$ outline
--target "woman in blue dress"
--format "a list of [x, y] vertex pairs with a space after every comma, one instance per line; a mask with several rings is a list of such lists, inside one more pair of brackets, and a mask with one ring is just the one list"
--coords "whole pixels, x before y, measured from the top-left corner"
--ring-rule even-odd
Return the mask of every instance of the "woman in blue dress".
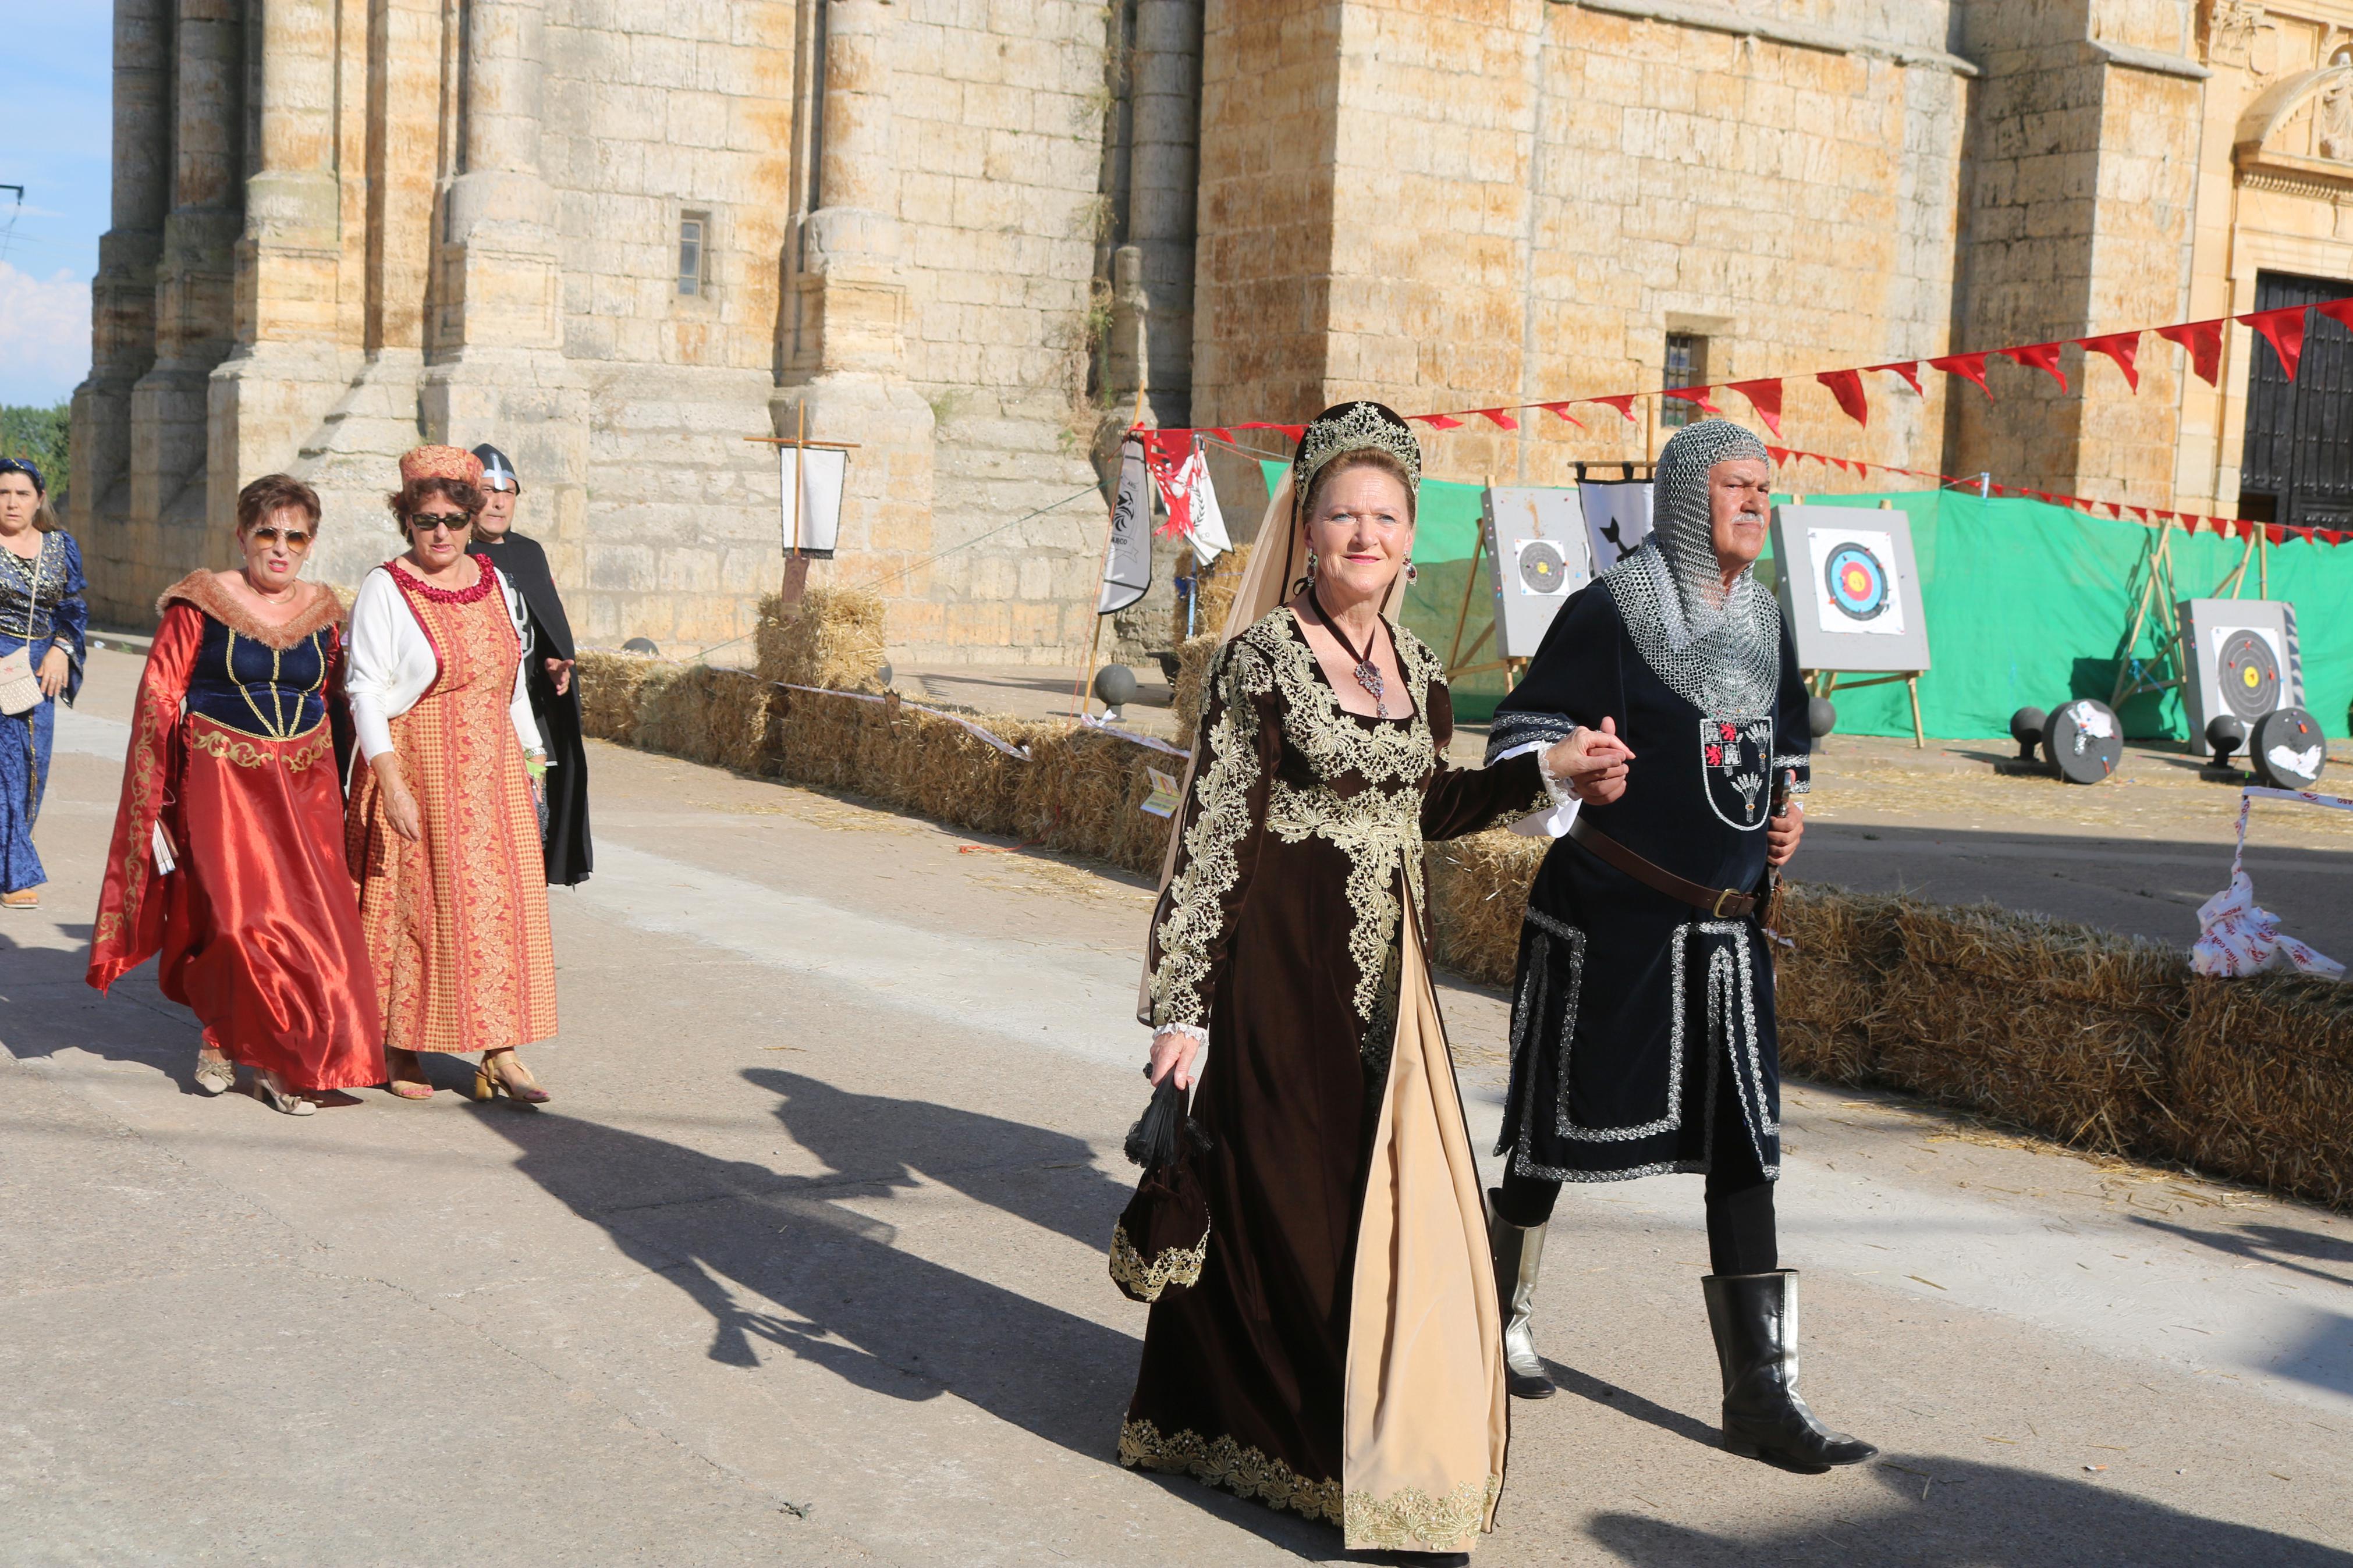
[[[0, 909], [36, 909], [46, 875], [31, 839], [49, 765], [58, 697], [70, 703], [78, 693], [85, 664], [87, 619], [83, 567], [78, 546], [46, 502], [46, 483], [37, 467], [23, 458], [0, 458]], [[21, 655], [30, 677], [8, 679], [12, 655]]]

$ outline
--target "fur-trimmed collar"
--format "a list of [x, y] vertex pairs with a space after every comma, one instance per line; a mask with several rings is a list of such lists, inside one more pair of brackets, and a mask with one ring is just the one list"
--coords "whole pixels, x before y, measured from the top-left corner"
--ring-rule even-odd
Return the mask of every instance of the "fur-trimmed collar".
[[308, 602], [290, 621], [275, 626], [259, 621], [249, 610], [231, 598], [213, 571], [201, 569], [191, 573], [163, 593], [156, 601], [159, 615], [174, 601], [184, 603], [227, 626], [234, 633], [280, 650], [292, 647], [323, 627], [342, 624], [345, 610], [334, 592], [319, 584], [305, 584], [311, 591]]

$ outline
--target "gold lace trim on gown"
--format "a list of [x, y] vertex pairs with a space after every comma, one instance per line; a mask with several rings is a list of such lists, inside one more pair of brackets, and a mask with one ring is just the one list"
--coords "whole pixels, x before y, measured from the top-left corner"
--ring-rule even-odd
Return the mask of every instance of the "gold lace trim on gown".
[[1123, 1466], [1184, 1474], [1241, 1496], [1340, 1526], [1344, 1521], [1342, 1486], [1337, 1479], [1312, 1480], [1256, 1447], [1245, 1447], [1226, 1434], [1210, 1440], [1189, 1429], [1166, 1436], [1151, 1421], [1129, 1420], [1123, 1423], [1118, 1457]]
[[1112, 1279], [1145, 1304], [1154, 1303], [1169, 1286], [1188, 1287], [1199, 1282], [1205, 1265], [1209, 1236], [1206, 1227], [1199, 1242], [1190, 1248], [1165, 1248], [1156, 1259], [1146, 1260], [1124, 1230], [1124, 1225], [1115, 1225], [1109, 1255], [1109, 1268]]

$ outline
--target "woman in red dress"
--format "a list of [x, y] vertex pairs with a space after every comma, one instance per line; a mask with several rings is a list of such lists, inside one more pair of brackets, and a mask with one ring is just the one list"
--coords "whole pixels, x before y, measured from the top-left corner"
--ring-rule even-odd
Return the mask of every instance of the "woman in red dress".
[[320, 503], [310, 487], [281, 474], [249, 483], [238, 497], [237, 538], [247, 563], [238, 574], [197, 570], [166, 591], [141, 687], [87, 978], [100, 991], [159, 952], [163, 993], [194, 1009], [205, 1027], [195, 1081], [210, 1094], [233, 1087], [237, 1063], [253, 1068], [255, 1094], [285, 1113], [309, 1115], [328, 1092], [383, 1081], [385, 1071], [376, 1000], [341, 847], [343, 805], [337, 756], [348, 749], [340, 603], [327, 588], [298, 580], [319, 525]]
[[466, 552], [473, 519], [482, 506], [480, 460], [460, 449], [433, 445], [401, 458], [402, 489], [387, 500], [412, 548], [366, 574], [353, 607], [350, 692], [359, 748], [367, 759], [349, 802], [346, 849], [382, 1010], [391, 1092], [410, 1100], [433, 1094], [418, 1053], [483, 1053], [471, 1092], [480, 1100], [502, 1092], [522, 1104], [548, 1100], [515, 1051], [556, 1032], [555, 997], [543, 863], [532, 781], [546, 761], [522, 672], [522, 603], [488, 559]]

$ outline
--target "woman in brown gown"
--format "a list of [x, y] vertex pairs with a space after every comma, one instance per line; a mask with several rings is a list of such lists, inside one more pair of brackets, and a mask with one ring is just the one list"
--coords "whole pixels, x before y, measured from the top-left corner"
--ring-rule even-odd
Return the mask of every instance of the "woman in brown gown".
[[489, 561], [464, 550], [481, 501], [480, 459], [450, 447], [424, 447], [401, 458], [403, 489], [388, 499], [412, 548], [366, 574], [353, 606], [349, 688], [358, 745], [367, 763], [351, 794], [345, 846], [382, 1010], [391, 1092], [405, 1099], [431, 1097], [418, 1053], [483, 1053], [472, 1094], [536, 1104], [550, 1098], [519, 1060], [515, 1048], [556, 1032], [555, 994], [545, 886], [532, 778], [545, 758], [522, 679], [520, 601]]
[[[1377, 403], [1330, 409], [1305, 430], [1291, 479], [1269, 512], [1236, 616], [1244, 628], [1217, 654], [1169, 869], [1152, 930], [1147, 1021], [1155, 1030], [1151, 1075], [1189, 1083], [1198, 1046], [1209, 1046], [1191, 1109], [1212, 1144], [1196, 1162], [1210, 1215], [1206, 1259], [1195, 1282], [1164, 1291], [1152, 1310], [1138, 1384], [1120, 1439], [1123, 1464], [1180, 1473], [1343, 1527], [1348, 1548], [1462, 1552], [1491, 1525], [1504, 1475], [1505, 1421], [1500, 1328], [1479, 1184], [1427, 966], [1421, 847], [1547, 806], [1567, 776], [1615, 766], [1614, 742], [1587, 734], [1472, 772], [1445, 763], [1452, 710], [1440, 659], [1379, 613], [1399, 590], [1410, 549], [1420, 451], [1401, 419]], [[1306, 575], [1288, 602], [1249, 622], [1293, 576], [1298, 562]]]

